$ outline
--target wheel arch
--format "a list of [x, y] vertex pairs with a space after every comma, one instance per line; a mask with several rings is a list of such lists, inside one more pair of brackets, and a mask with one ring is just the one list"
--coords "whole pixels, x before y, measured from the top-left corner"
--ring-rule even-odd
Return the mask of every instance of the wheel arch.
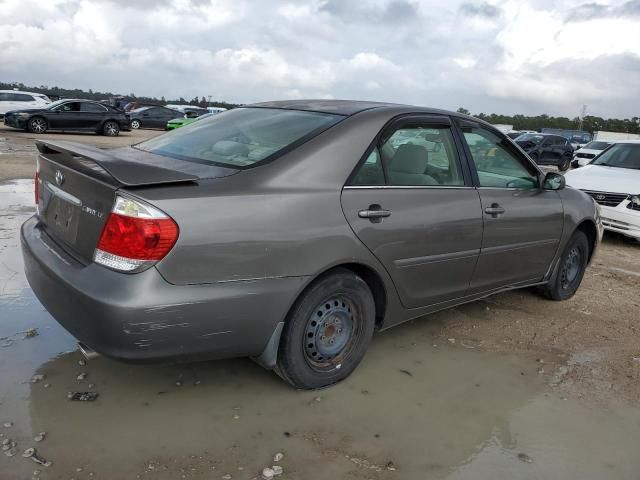
[[376, 328], [382, 326], [387, 312], [388, 302], [387, 290], [381, 275], [373, 268], [363, 263], [355, 262], [343, 262], [331, 266], [323, 270], [310, 278], [294, 296], [292, 301], [283, 319], [277, 325], [265, 347], [261, 354], [251, 358], [264, 368], [270, 370], [275, 369], [282, 331], [285, 323], [289, 318], [293, 309], [300, 298], [307, 291], [317, 282], [324, 277], [340, 270], [348, 270], [360, 277], [367, 285], [371, 292], [374, 299], [375, 313], [375, 324]]
[[574, 231], [582, 231], [586, 235], [589, 242], [589, 257], [588, 262], [591, 262], [595, 249], [598, 236], [598, 231], [596, 226], [594, 222], [589, 219], [585, 219], [576, 227]]

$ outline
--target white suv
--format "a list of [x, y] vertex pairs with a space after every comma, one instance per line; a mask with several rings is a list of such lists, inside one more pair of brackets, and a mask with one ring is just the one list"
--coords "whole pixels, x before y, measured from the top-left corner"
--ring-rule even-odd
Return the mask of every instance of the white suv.
[[45, 106], [52, 101], [44, 94], [12, 90], [0, 90], [0, 118], [4, 117], [4, 115], [7, 111], [29, 108], [40, 108]]

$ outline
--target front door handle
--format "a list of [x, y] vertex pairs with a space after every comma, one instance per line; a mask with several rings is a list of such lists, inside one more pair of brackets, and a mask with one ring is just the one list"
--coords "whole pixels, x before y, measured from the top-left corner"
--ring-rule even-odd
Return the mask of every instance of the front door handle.
[[389, 217], [391, 215], [391, 211], [384, 209], [379, 205], [375, 204], [371, 204], [366, 210], [361, 210], [357, 213], [359, 217], [369, 219], [372, 223], [377, 223], [381, 222], [383, 218]]
[[490, 215], [494, 218], [496, 218], [501, 215], [505, 213], [505, 209], [498, 204], [497, 203], [493, 203], [490, 207], [486, 207], [484, 211], [485, 211], [485, 213]]

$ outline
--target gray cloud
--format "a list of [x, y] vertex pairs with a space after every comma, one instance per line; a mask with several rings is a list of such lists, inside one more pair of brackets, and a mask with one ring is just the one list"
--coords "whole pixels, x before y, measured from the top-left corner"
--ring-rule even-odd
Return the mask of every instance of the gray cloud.
[[464, 15], [472, 17], [474, 16], [483, 17], [488, 19], [492, 19], [499, 16], [501, 12], [499, 8], [495, 6], [485, 2], [481, 3], [463, 3], [460, 7], [460, 12]]
[[562, 19], [575, 14], [575, 0], [502, 0], [494, 3], [453, 0], [449, 2], [406, 0], [260, 0], [194, 0], [185, 3], [172, 0], [65, 0], [52, 9], [40, 0], [3, 0], [0, 21], [0, 79], [35, 85], [45, 84], [142, 95], [192, 98], [197, 95], [240, 103], [281, 98], [322, 97], [366, 99], [424, 105], [452, 109], [464, 106], [474, 112], [576, 114], [583, 102], [598, 109], [601, 115], [631, 116], [640, 111], [640, 100], [636, 93], [639, 78], [640, 22], [633, 13], [639, 2], [612, 1], [611, 7], [584, 7], [581, 16], [602, 15], [606, 20], [597, 30], [578, 24], [566, 25]]
[[607, 18], [636, 17], [640, 17], [640, 0], [631, 0], [619, 5], [608, 5], [597, 3], [588, 3], [580, 5], [570, 10], [567, 16], [567, 22], [576, 21], [584, 21]]

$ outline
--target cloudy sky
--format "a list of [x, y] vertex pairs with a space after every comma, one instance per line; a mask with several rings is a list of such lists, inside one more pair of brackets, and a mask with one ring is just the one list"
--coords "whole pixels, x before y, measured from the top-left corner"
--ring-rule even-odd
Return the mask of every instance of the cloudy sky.
[[592, 115], [625, 117], [640, 116], [640, 0], [623, 1], [537, 0], [442, 1], [424, 0], [0, 0], [0, 80], [156, 96], [191, 98], [196, 95], [239, 103], [284, 98], [350, 98], [399, 102], [453, 109], [463, 106], [474, 112], [577, 115], [584, 103]]

